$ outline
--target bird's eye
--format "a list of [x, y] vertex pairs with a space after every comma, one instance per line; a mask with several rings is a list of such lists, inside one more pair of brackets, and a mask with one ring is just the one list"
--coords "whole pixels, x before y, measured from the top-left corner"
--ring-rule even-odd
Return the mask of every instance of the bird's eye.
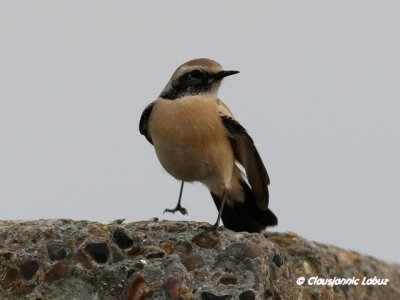
[[202, 72], [198, 70], [194, 70], [190, 72], [189, 75], [191, 78], [196, 79], [200, 79], [204, 78], [205, 74]]

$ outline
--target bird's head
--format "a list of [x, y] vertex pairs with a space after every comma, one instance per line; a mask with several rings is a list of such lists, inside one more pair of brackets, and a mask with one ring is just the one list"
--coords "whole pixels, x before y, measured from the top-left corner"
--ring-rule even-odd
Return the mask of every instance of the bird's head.
[[208, 94], [216, 95], [219, 87], [223, 78], [239, 73], [239, 71], [227, 71], [223, 70], [221, 65], [217, 62], [206, 58], [199, 58], [187, 62], [178, 67], [176, 71], [173, 74], [169, 82], [160, 95], [163, 98], [172, 100], [191, 95]]

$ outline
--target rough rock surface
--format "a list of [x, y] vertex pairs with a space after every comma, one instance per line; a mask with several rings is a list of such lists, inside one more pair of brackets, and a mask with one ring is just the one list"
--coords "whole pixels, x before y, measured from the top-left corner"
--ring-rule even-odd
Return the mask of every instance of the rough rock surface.
[[[207, 227], [208, 223], [160, 221], [154, 220], [123, 224], [116, 222], [106, 224], [84, 221], [60, 220], [40, 220], [27, 222], [9, 221], [0, 221], [0, 299], [205, 299], [238, 299], [242, 300], [261, 299], [400, 299], [400, 266], [383, 262], [368, 256], [330, 246], [308, 241], [294, 233], [277, 233], [259, 234], [237, 233], [224, 229], [202, 235], [202, 230]], [[316, 276], [321, 279], [348, 278], [359, 279], [358, 284], [336, 285], [307, 284], [308, 279]], [[366, 285], [361, 282], [364, 278], [373, 280], [376, 275], [375, 284], [378, 279], [390, 279], [385, 285]], [[296, 283], [300, 276], [305, 276], [306, 283], [300, 285]]]

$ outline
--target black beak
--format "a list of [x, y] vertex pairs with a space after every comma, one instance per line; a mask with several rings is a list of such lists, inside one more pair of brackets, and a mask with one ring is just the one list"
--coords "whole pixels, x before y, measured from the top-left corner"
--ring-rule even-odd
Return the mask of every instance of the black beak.
[[228, 71], [222, 70], [224, 71], [221, 71], [210, 76], [211, 77], [215, 79], [216, 80], [221, 80], [226, 77], [229, 76], [239, 73], [239, 71], [232, 70]]

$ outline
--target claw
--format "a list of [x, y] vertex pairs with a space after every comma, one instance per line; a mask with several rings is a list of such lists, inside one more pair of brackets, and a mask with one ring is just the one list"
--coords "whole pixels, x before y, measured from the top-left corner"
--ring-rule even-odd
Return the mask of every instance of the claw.
[[179, 205], [173, 209], [166, 209], [162, 212], [165, 213], [167, 213], [165, 212], [176, 214], [174, 213], [178, 211], [183, 215], [188, 215], [187, 209]]
[[200, 233], [200, 235], [204, 235], [210, 232], [215, 232], [220, 228], [219, 223], [220, 222], [216, 222], [215, 224], [210, 226]]

